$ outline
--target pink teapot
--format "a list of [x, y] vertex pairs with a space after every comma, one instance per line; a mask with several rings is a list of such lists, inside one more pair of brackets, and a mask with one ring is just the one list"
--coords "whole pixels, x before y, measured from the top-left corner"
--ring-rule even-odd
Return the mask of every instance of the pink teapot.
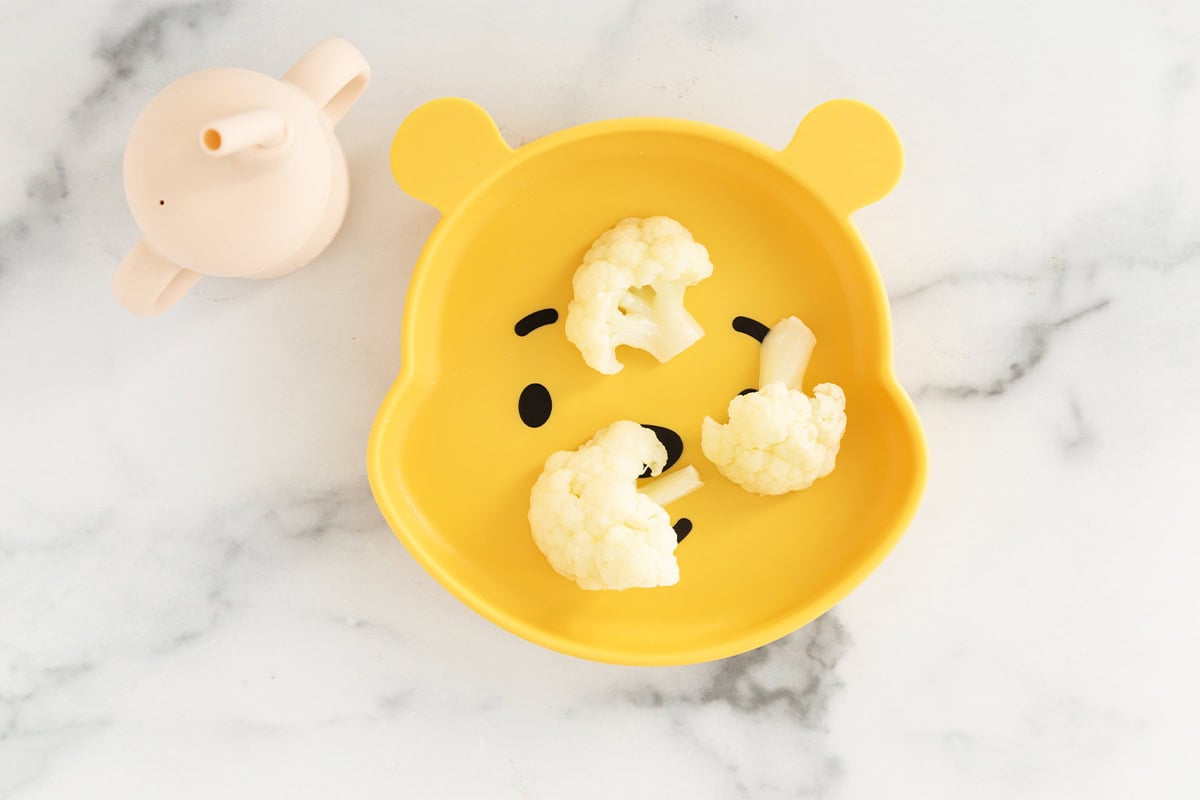
[[136, 120], [125, 149], [123, 170], [127, 202], [143, 237], [118, 267], [112, 283], [116, 297], [129, 310], [142, 315], [157, 315], [176, 303], [203, 275], [256, 278], [280, 277], [310, 262], [331, 242], [342, 224], [348, 202], [348, 170], [333, 128], [360, 96], [371, 75], [362, 53], [344, 39], [323, 40], [299, 60], [280, 81], [247, 69], [225, 68], [202, 70], [174, 81], [155, 96]]

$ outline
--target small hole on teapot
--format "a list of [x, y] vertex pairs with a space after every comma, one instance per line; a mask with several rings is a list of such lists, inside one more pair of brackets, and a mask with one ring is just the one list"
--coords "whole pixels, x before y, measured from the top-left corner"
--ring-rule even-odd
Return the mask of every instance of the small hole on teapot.
[[159, 204], [161, 206], [165, 205], [165, 200], [160, 199]]
[[215, 152], [221, 147], [222, 139], [220, 132], [212, 128], [208, 128], [203, 132], [202, 141], [203, 145], [207, 150]]

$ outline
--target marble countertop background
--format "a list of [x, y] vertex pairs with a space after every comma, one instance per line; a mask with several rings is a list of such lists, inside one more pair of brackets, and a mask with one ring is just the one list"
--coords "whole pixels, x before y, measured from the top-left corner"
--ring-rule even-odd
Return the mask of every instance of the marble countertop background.
[[[88, 2], [2, 0], [0, 13], [0, 433], [0, 798], [429, 797], [462, 798], [1194, 798], [1200, 795], [1200, 590], [1197, 394], [1200, 387], [1200, 8], [1193, 2], [651, 2]], [[781, 642], [721, 663], [674, 669], [620, 669], [545, 652], [479, 619], [424, 574], [387, 530], [368, 492], [363, 463], [368, 426], [399, 365], [399, 319], [407, 278], [436, 213], [395, 188], [384, 162], [394, 128], [419, 103], [443, 95], [466, 95], [488, 108], [514, 145], [581, 122], [626, 115], [672, 115], [717, 123], [781, 147], [809, 107], [837, 95], [862, 98], [889, 114], [906, 145], [907, 172], [895, 193], [856, 217], [894, 301], [897, 367], [927, 427], [932, 464], [928, 493], [908, 536], [868, 583], [820, 620]], [[125, 314], [109, 296], [110, 273], [138, 235], [124, 205], [119, 166], [124, 139], [140, 107], [169, 80], [203, 66], [238, 65], [280, 75], [312, 42], [337, 33], [359, 45], [374, 68], [374, 82], [339, 130], [352, 166], [352, 210], [341, 236], [318, 262], [284, 280], [262, 283], [206, 280], [172, 312], [151, 322]]]

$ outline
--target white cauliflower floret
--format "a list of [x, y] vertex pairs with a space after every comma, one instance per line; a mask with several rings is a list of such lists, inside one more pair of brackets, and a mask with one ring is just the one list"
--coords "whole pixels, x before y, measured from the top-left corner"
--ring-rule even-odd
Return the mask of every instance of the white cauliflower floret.
[[601, 430], [577, 450], [552, 453], [531, 492], [529, 518], [534, 541], [556, 571], [586, 589], [619, 589], [673, 585], [679, 581], [678, 565], [674, 555], [678, 537], [663, 506], [702, 486], [695, 468], [688, 466], [638, 488], [636, 480], [648, 466], [651, 475], [659, 475], [667, 459], [666, 450], [652, 431], [632, 421], [621, 420]]
[[817, 384], [811, 397], [800, 391], [801, 382], [816, 341], [811, 331], [796, 317], [787, 317], [770, 330], [761, 346], [759, 391], [734, 397], [728, 407], [729, 422], [723, 425], [708, 417], [702, 422], [701, 449], [724, 476], [748, 491], [763, 495], [776, 495], [804, 489], [833, 470], [846, 425], [845, 394], [835, 383]]
[[617, 346], [626, 345], [645, 350], [662, 363], [677, 355], [704, 335], [703, 329], [683, 306], [685, 289], [712, 275], [713, 266], [706, 250], [681, 223], [665, 216], [643, 218], [626, 218], [600, 236], [593, 244], [573, 277], [573, 298], [568, 306], [565, 335], [580, 351], [586, 363], [600, 373], [615, 374], [624, 367], [615, 356]]

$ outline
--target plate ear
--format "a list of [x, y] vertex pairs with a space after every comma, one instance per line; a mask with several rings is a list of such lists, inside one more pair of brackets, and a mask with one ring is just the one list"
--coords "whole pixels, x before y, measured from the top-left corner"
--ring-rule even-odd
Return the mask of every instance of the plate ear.
[[873, 107], [855, 100], [841, 99], [827, 102], [813, 109], [801, 122], [792, 140], [779, 154], [839, 215], [846, 216], [886, 196], [897, 183], [903, 169], [903, 151], [898, 137], [890, 122]]
[[442, 98], [422, 105], [408, 116], [397, 131], [391, 147], [390, 161], [394, 179], [407, 193], [435, 207], [445, 216], [473, 191], [486, 177], [494, 172], [513, 152], [501, 136], [495, 122], [481, 106], [460, 98]]

